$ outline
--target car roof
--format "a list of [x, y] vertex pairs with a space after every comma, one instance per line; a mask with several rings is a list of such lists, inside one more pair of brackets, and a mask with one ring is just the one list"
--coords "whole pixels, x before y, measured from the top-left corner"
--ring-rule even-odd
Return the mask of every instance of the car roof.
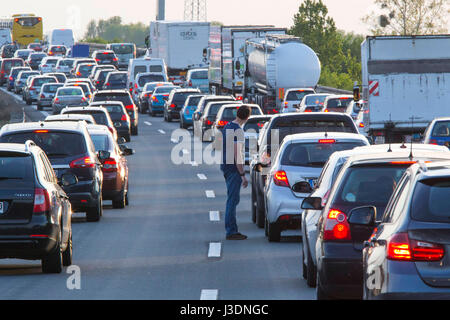
[[91, 102], [89, 106], [90, 107], [96, 106], [99, 105], [119, 105], [117, 104], [124, 106], [122, 102], [120, 101], [98, 101], [96, 102]]
[[292, 113], [288, 113], [278, 114], [273, 116], [272, 121], [275, 121], [279, 119], [289, 118], [300, 119], [304, 118], [307, 120], [320, 120], [324, 118], [327, 119], [338, 118], [345, 118], [349, 119], [353, 121], [350, 115], [343, 113], [335, 112], [331, 112], [323, 113], [325, 112], [306, 113], [290, 112]]
[[183, 88], [177, 88], [172, 91], [173, 92], [177, 93], [184, 92], [189, 92], [200, 93], [200, 90], [199, 89]]
[[353, 140], [357, 140], [364, 141], [368, 143], [368, 141], [366, 137], [360, 134], [353, 133], [337, 132], [312, 132], [308, 133], [301, 133], [289, 135], [285, 137], [284, 142], [288, 143], [289, 142], [296, 142], [305, 140], [330, 139], [338, 139]]
[[[366, 149], [370, 148], [372, 150], [380, 150], [388, 152], [390, 149], [394, 151], [399, 150], [399, 151], [404, 150], [410, 150], [411, 148], [411, 144], [403, 144], [398, 143], [394, 144], [388, 144], [372, 145], [368, 147], [357, 147], [357, 149]], [[431, 151], [435, 151], [450, 152], [450, 151], [447, 147], [435, 145], [418, 143], [413, 143], [415, 144], [412, 144], [413, 151], [418, 150], [427, 151], [427, 150]]]
[[0, 131], [0, 135], [7, 133], [16, 132], [38, 130], [52, 130], [76, 132], [83, 132], [83, 126], [82, 122], [76, 122], [72, 123], [68, 122], [45, 122], [41, 121], [39, 122], [30, 122], [22, 123], [8, 124], [2, 127]]
[[446, 177], [450, 177], [450, 161], [437, 161], [428, 163], [420, 162], [411, 166], [409, 170], [413, 171], [419, 171], [418, 178], [419, 182], [425, 179], [433, 178]]
[[86, 107], [66, 107], [63, 109], [62, 109], [61, 113], [66, 110], [69, 111], [83, 111], [88, 110], [97, 111], [101, 111], [109, 114], [107, 109], [106, 109], [102, 107], [93, 107], [90, 106]]
[[436, 118], [432, 121], [434, 122], [443, 121], [450, 121], [450, 117], [441, 117], [440, 118]]
[[[17, 153], [30, 154], [30, 151], [28, 147], [30, 144], [26, 145], [28, 144], [8, 143], [0, 143], [0, 151], [15, 152]], [[33, 144], [30, 145], [35, 146], [34, 144]]]
[[327, 98], [327, 99], [340, 98], [353, 98], [353, 95], [347, 94], [331, 94], [333, 95], [329, 95]]
[[101, 134], [106, 134], [110, 133], [110, 132], [107, 126], [103, 125], [95, 124], [87, 124], [87, 128], [89, 133], [92, 134], [96, 134], [94, 133]]
[[56, 115], [48, 115], [44, 121], [50, 120], [53, 121], [61, 119], [72, 119], [77, 120], [75, 119], [83, 120], [87, 119], [92, 121], [92, 120], [96, 121], [95, 120], [92, 115], [86, 114], [60, 114]]
[[391, 161], [417, 161], [421, 159], [435, 159], [450, 160], [450, 153], [440, 152], [420, 151], [422, 150], [413, 151], [413, 156], [414, 157], [410, 158], [411, 153], [409, 149], [404, 151], [382, 152], [373, 154], [357, 155], [349, 157], [348, 162], [351, 165], [377, 163], [385, 163]]
[[102, 93], [105, 94], [122, 94], [127, 93], [129, 95], [128, 91], [126, 90], [100, 90], [96, 92], [95, 95], [102, 94]]

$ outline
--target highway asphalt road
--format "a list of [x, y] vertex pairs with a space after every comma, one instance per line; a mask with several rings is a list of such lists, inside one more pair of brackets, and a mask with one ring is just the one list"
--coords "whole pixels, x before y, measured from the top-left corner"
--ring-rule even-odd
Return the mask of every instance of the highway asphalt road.
[[[0, 299], [136, 299], [181, 300], [213, 299], [228, 300], [284, 300], [315, 299], [315, 290], [308, 288], [301, 276], [301, 242], [297, 232], [283, 238], [281, 243], [269, 243], [264, 236], [264, 230], [259, 229], [251, 222], [250, 201], [250, 189], [243, 190], [238, 211], [238, 224], [242, 233], [248, 235], [248, 241], [225, 241], [224, 216], [226, 189], [223, 177], [217, 165], [174, 165], [171, 161], [171, 152], [175, 145], [171, 140], [171, 132], [179, 127], [178, 123], [165, 123], [161, 117], [154, 118], [141, 114], [139, 134], [129, 145], [136, 150], [136, 154], [128, 158], [130, 170], [130, 204], [125, 210], [113, 210], [109, 201], [105, 201], [105, 210], [101, 221], [97, 223], [86, 223], [84, 214], [76, 213], [73, 217], [73, 227], [74, 265], [79, 267], [81, 289], [67, 287], [68, 282], [76, 285], [75, 275], [64, 270], [60, 275], [46, 275], [41, 273], [40, 261], [0, 260]], [[210, 221], [218, 216], [210, 211], [219, 211], [220, 221]]]

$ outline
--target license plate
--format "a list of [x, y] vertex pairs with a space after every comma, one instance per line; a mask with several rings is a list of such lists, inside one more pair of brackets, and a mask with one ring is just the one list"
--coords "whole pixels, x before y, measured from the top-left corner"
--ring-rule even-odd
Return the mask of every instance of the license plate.
[[112, 61], [108, 60], [104, 60], [104, 63], [110, 63]]
[[4, 213], [4, 202], [0, 202], [0, 215]]

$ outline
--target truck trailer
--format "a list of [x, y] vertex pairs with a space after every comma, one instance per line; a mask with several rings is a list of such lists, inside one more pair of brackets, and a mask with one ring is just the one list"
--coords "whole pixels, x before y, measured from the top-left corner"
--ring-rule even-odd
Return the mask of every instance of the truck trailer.
[[317, 54], [309, 47], [303, 43], [300, 38], [288, 35], [267, 35], [263, 38], [247, 40], [245, 47], [246, 68], [242, 92], [243, 98], [248, 100], [249, 103], [255, 103], [261, 106], [266, 114], [280, 113], [286, 90], [294, 88], [310, 88], [315, 89], [320, 78], [321, 72], [321, 65]]
[[363, 100], [368, 102], [364, 115], [365, 128], [368, 134], [376, 143], [399, 142], [407, 142], [419, 140], [428, 124], [435, 118], [450, 115], [450, 35], [432, 35], [428, 36], [368, 36], [361, 46], [362, 58], [362, 88]]

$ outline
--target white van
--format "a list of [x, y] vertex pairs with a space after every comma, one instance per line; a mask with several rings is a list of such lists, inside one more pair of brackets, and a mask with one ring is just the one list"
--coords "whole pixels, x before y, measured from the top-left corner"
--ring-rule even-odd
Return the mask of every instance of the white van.
[[0, 47], [8, 43], [12, 43], [12, 38], [10, 29], [0, 29]]
[[55, 29], [50, 32], [50, 34], [48, 39], [49, 45], [49, 46], [54, 45], [63, 45], [70, 49], [71, 48], [73, 47], [74, 43], [74, 37], [73, 30], [71, 29]]
[[107, 44], [106, 49], [106, 50], [110, 50], [114, 51], [114, 52], [118, 58], [118, 65], [119, 71], [123, 69], [127, 70], [129, 65], [129, 61], [136, 58], [136, 48], [135, 44], [131, 43], [110, 43], [112, 44]]
[[155, 73], [163, 74], [165, 79], [169, 78], [167, 77], [167, 68], [165, 63], [163, 59], [146, 57], [145, 58], [131, 59], [128, 68], [128, 82], [127, 86], [130, 90], [131, 94], [134, 86], [136, 78], [139, 73]]

